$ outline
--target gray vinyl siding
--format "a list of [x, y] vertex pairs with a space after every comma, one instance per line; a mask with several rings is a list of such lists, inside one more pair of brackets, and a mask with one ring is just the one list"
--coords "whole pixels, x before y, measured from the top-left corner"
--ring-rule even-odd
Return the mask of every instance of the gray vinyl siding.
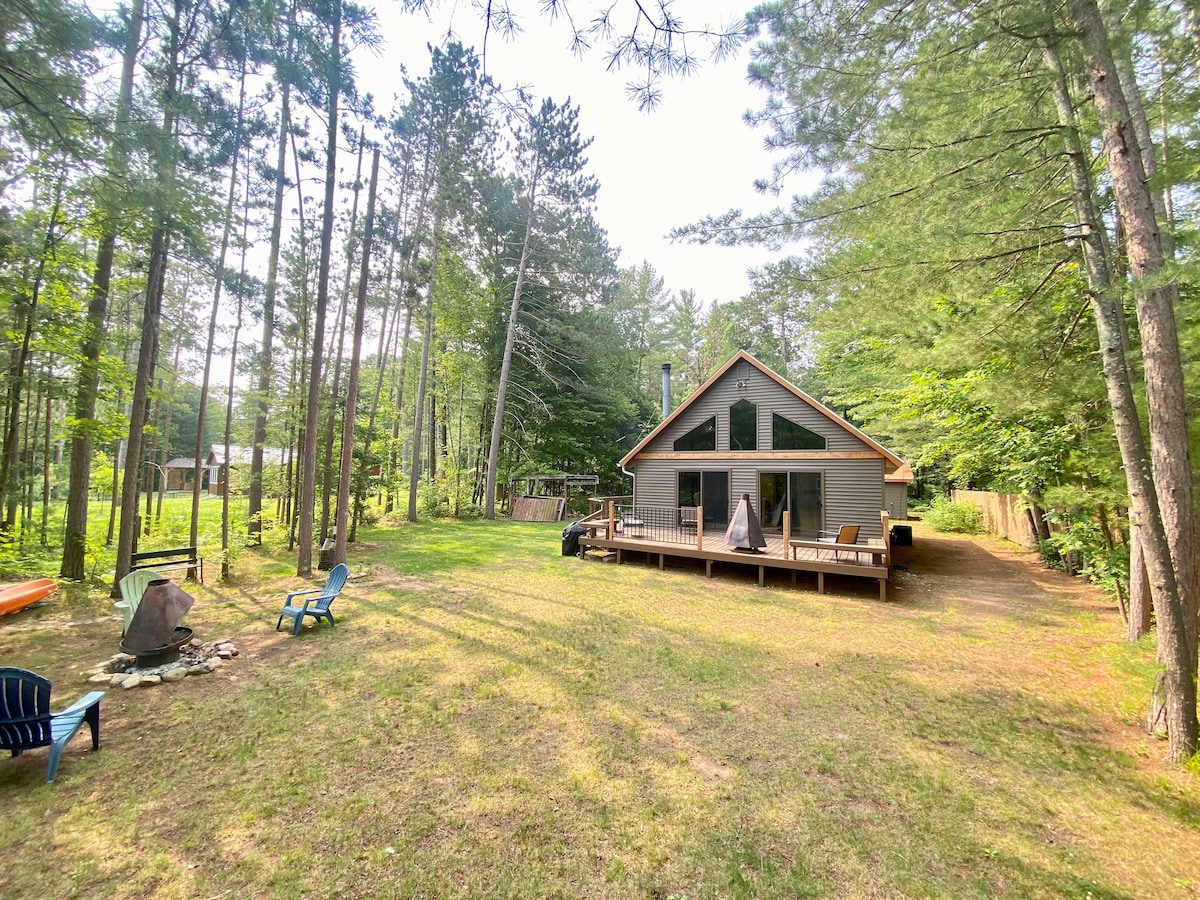
[[677, 471], [729, 471], [731, 512], [742, 493], [749, 494], [755, 509], [759, 509], [759, 476], [761, 472], [819, 472], [822, 476], [823, 506], [823, 529], [830, 530], [845, 524], [859, 524], [862, 538], [882, 538], [880, 511], [886, 508], [882, 457], [860, 458], [839, 458], [838, 454], [863, 451], [878, 453], [874, 448], [753, 366], [748, 366], [743, 386], [738, 386], [739, 367], [735, 364], [643, 449], [643, 453], [668, 454], [674, 452], [674, 442], [711, 417], [716, 417], [716, 452], [729, 451], [729, 407], [743, 398], [757, 406], [757, 451], [771, 451], [773, 412], [824, 437], [829, 456], [817, 459], [635, 459], [629, 469], [635, 473], [635, 505], [670, 507], [677, 506]]
[[729, 471], [731, 484], [731, 508], [743, 493], [748, 493], [755, 509], [759, 508], [759, 472], [819, 472], [822, 476], [824, 529], [833, 530], [845, 524], [859, 524], [862, 538], [882, 538], [880, 512], [884, 507], [882, 459], [832, 459], [826, 460], [680, 460], [655, 459], [638, 461], [635, 470], [635, 506], [672, 507], [677, 505], [677, 471]]
[[840, 452], [870, 450], [866, 443], [752, 366], [745, 387], [737, 387], [736, 365], [714, 384], [646, 447], [645, 452], [673, 452], [675, 441], [715, 415], [716, 419], [716, 450], [729, 451], [729, 407], [743, 398], [757, 406], [757, 450], [772, 451], [772, 414], [776, 413], [824, 437], [827, 450]]
[[885, 507], [892, 519], [907, 519], [908, 515], [907, 500], [908, 485], [901, 483], [886, 483], [884, 487], [886, 503]]
[[868, 459], [835, 460], [824, 467], [825, 528], [830, 531], [847, 524], [861, 525], [860, 538], [882, 538], [880, 511], [884, 509], [883, 482], [883, 459]]

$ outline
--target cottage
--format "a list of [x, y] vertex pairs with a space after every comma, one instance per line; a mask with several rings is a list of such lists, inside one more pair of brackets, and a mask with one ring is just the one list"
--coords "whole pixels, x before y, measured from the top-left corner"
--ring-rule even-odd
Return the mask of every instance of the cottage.
[[741, 350], [620, 461], [623, 469], [634, 477], [633, 506], [688, 509], [702, 508], [705, 528], [727, 525], [735, 500], [748, 493], [764, 532], [781, 532], [784, 512], [789, 512], [792, 537], [809, 538], [847, 524], [860, 525], [863, 539], [883, 539], [880, 511], [887, 510], [894, 519], [907, 517], [906, 490], [913, 477], [911, 468], [890, 450]]
[[[231, 470], [241, 469], [248, 473], [251, 466], [253, 447], [230, 446], [228, 464], [226, 464], [223, 446], [212, 446], [206, 462], [207, 474], [206, 481], [210, 495], [223, 496]], [[263, 448], [264, 487], [269, 473], [274, 472], [276, 479], [285, 465], [285, 455], [282, 449]], [[234, 493], [240, 492], [236, 477], [233, 482]]]

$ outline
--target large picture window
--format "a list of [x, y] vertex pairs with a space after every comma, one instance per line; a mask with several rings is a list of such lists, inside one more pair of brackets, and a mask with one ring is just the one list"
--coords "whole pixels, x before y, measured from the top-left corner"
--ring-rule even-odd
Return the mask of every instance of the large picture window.
[[675, 441], [673, 446], [675, 451], [716, 451], [716, 423], [715, 416], [710, 418]]
[[778, 414], [773, 414], [772, 431], [772, 449], [777, 451], [782, 450], [825, 450], [827, 445], [824, 437]]
[[743, 399], [733, 404], [729, 409], [730, 427], [730, 450], [752, 451], [757, 449], [757, 407], [748, 401]]

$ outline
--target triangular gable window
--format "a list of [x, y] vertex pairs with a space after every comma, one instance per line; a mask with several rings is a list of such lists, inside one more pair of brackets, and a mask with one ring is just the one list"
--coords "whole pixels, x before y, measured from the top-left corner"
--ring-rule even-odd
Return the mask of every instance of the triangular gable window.
[[773, 414], [772, 431], [772, 445], [774, 450], [826, 450], [826, 439], [822, 436], [777, 414]]
[[673, 446], [675, 451], [716, 451], [716, 423], [715, 416], [710, 418], [692, 430], [675, 441]]

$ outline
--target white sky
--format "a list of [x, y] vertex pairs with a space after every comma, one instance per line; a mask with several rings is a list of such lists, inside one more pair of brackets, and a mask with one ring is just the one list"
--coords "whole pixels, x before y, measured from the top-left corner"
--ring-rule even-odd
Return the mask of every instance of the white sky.
[[[569, 96], [580, 108], [580, 132], [595, 139], [589, 151], [590, 171], [599, 179], [598, 218], [613, 245], [620, 248], [622, 268], [648, 261], [665, 280], [668, 291], [693, 289], [704, 303], [739, 299], [748, 289], [746, 270], [781, 256], [761, 247], [725, 247], [672, 244], [666, 236], [671, 229], [732, 208], [755, 211], [773, 208], [778, 198], [760, 196], [753, 188], [754, 178], [769, 175], [771, 158], [762, 146], [762, 136], [741, 121], [744, 111], [761, 106], [763, 93], [745, 83], [747, 51], [719, 63], [707, 62], [692, 76], [662, 83], [663, 98], [655, 111], [643, 114], [626, 93], [626, 85], [640, 74], [632, 70], [608, 71], [600, 46], [577, 58], [569, 49], [571, 31], [562, 20], [553, 23], [534, 0], [516, 0], [513, 11], [524, 11], [523, 34], [506, 43], [493, 34], [488, 41], [487, 73], [504, 88], [526, 84], [534, 95], [562, 102]], [[431, 17], [399, 12], [399, 3], [377, 4], [376, 11], [386, 44], [378, 58], [356, 53], [355, 64], [360, 92], [372, 92], [378, 110], [388, 110], [399, 82], [399, 65], [406, 65], [411, 78], [428, 72], [427, 43], [440, 44], [449, 27], [464, 45], [482, 48], [483, 26], [478, 12], [470, 3], [445, 0]], [[673, 7], [689, 28], [724, 25], [743, 5], [719, 0], [681, 0]], [[591, 9], [591, 0], [575, 0], [576, 15]]]

